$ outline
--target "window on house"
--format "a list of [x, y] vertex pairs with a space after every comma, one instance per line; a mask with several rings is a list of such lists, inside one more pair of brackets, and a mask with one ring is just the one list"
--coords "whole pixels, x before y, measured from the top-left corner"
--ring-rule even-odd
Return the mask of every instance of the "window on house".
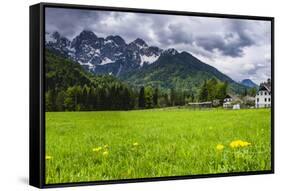
[[268, 98], [269, 103], [271, 100], [271, 98]]
[[260, 95], [263, 95], [263, 92], [260, 92]]
[[259, 98], [257, 98], [257, 102], [259, 102]]
[[267, 95], [267, 92], [265, 92], [265, 95]]
[[265, 98], [265, 102], [267, 102], [267, 98]]

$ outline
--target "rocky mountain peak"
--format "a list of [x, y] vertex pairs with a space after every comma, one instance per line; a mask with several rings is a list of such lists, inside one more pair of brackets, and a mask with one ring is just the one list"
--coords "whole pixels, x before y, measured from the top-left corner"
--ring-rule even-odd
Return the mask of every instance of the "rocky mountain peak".
[[176, 49], [172, 48], [168, 48], [170, 49], [164, 50], [162, 54], [175, 55], [179, 53]]
[[117, 35], [115, 36], [111, 35], [107, 37], [106, 38], [105, 40], [109, 41], [110, 40], [117, 44], [117, 45], [122, 46], [126, 45], [126, 44], [125, 40], [121, 37]]
[[[99, 37], [93, 32], [89, 30], [83, 30], [71, 41], [61, 35], [57, 32], [53, 33], [46, 33], [46, 46], [47, 48], [59, 53], [66, 57], [78, 62], [86, 68], [92, 72], [97, 73], [111, 73], [115, 75], [123, 73], [125, 71], [140, 68], [146, 65], [153, 64], [162, 54], [163, 50], [155, 46], [148, 46], [146, 42], [143, 39], [139, 38], [128, 44], [125, 41], [121, 36], [115, 35], [110, 35], [105, 38]], [[174, 49], [169, 49], [164, 52], [174, 55], [178, 52]]]
[[90, 38], [97, 39], [97, 37], [95, 33], [89, 30], [85, 30], [81, 31], [81, 32], [78, 36], [78, 37], [83, 38]]
[[140, 48], [143, 48], [148, 47], [148, 46], [144, 40], [140, 38], [137, 38], [137, 39], [132, 42], [132, 43], [136, 45]]

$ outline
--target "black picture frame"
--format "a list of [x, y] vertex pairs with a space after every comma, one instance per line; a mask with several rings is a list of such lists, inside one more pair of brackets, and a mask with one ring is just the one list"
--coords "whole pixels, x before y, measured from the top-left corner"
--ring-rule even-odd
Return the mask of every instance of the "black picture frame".
[[[143, 9], [97, 6], [47, 3], [41, 3], [30, 6], [30, 70], [30, 113], [29, 165], [29, 184], [36, 187], [41, 188], [66, 187], [71, 186], [97, 185], [104, 184], [127, 183], [154, 181], [162, 181], [184, 179], [186, 179], [220, 177], [248, 175], [269, 174], [274, 173], [274, 101], [275, 103], [274, 94], [274, 17], [224, 14], [177, 11], [163, 10]], [[45, 184], [45, 104], [44, 91], [45, 77], [44, 79], [45, 69], [45, 50], [44, 42], [45, 40], [45, 9], [46, 7], [94, 10], [116, 11], [123, 12], [146, 13], [172, 15], [194, 16], [207, 17], [223, 18], [236, 19], [242, 19], [270, 21], [271, 23], [271, 76], [272, 92], [271, 123], [271, 170], [246, 172], [228, 173], [196, 175], [149, 178], [133, 179], [81, 182], [50, 184]]]

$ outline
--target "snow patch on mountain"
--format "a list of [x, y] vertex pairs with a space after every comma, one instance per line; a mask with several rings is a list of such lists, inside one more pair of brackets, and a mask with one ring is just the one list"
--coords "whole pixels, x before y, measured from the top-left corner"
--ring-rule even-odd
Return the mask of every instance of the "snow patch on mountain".
[[117, 73], [116, 76], [120, 76], [119, 75], [122, 69], [122, 65], [120, 65]]
[[89, 70], [90, 70], [94, 71], [95, 67], [92, 63], [88, 62], [84, 63], [85, 62], [78, 61], [79, 64], [83, 66], [87, 66]]
[[113, 55], [117, 57], [123, 54], [120, 52], [116, 53]]
[[45, 35], [45, 39], [47, 43], [56, 43], [57, 41], [53, 36], [53, 34], [51, 33], [46, 32]]
[[96, 49], [95, 52], [97, 55], [100, 55], [100, 50], [98, 49]]
[[112, 40], [106, 40], [105, 42], [104, 40], [104, 45], [110, 44], [108, 45], [119, 46]]
[[76, 51], [75, 48], [68, 46], [66, 47], [69, 51], [74, 52]]
[[148, 47], [145, 45], [136, 44], [136, 46], [140, 49]]
[[140, 55], [141, 59], [140, 65], [143, 66], [144, 63], [151, 64], [156, 61], [159, 57], [159, 55], [145, 56], [147, 55]]
[[114, 62], [110, 59], [106, 57], [105, 57], [99, 65], [105, 65], [109, 63], [110, 63]]

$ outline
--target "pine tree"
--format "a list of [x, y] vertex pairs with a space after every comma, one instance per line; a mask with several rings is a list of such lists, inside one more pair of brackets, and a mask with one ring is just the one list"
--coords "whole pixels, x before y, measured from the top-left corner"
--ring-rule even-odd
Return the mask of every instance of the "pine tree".
[[258, 90], [254, 87], [249, 90], [249, 95], [254, 97], [256, 95], [257, 91]]
[[170, 102], [171, 106], [174, 106], [175, 105], [176, 97], [176, 93], [174, 89], [175, 88], [171, 88], [170, 93]]
[[208, 97], [208, 91], [206, 79], [200, 89], [199, 96], [199, 101], [207, 101]]
[[45, 103], [46, 111], [55, 111], [55, 94], [54, 90], [50, 90], [46, 92], [45, 97]]
[[222, 83], [218, 83], [217, 92], [216, 98], [220, 100], [222, 102], [225, 97], [226, 97], [227, 93], [228, 83], [226, 82]]
[[144, 108], [145, 106], [145, 90], [143, 86], [140, 88], [139, 97], [138, 104], [139, 108]]
[[215, 78], [213, 78], [211, 79], [206, 82], [207, 91], [208, 93], [206, 102], [207, 101], [211, 101], [215, 99], [216, 99], [217, 92], [217, 88], [218, 82]]
[[164, 102], [166, 107], [170, 105], [170, 102], [169, 97], [167, 93], [165, 93], [163, 97], [164, 97]]
[[123, 91], [123, 108], [122, 109], [128, 110], [130, 107], [130, 101], [131, 97], [130, 99], [130, 93], [127, 87], [125, 87]]
[[85, 84], [82, 89], [81, 102], [81, 110], [90, 110], [90, 98], [89, 100], [90, 96], [90, 88]]
[[67, 88], [64, 101], [65, 109], [68, 111], [74, 111], [75, 109], [74, 89], [73, 87], [68, 87], [70, 88]]
[[156, 88], [154, 89], [153, 98], [153, 103], [154, 107], [158, 107], [158, 88]]
[[148, 108], [152, 108], [153, 106], [153, 90], [150, 86], [146, 88], [145, 89], [145, 107]]
[[57, 94], [56, 101], [56, 105], [57, 111], [64, 111], [65, 109], [64, 103], [65, 99], [65, 95], [66, 96], [64, 91], [63, 90], [61, 91]]

